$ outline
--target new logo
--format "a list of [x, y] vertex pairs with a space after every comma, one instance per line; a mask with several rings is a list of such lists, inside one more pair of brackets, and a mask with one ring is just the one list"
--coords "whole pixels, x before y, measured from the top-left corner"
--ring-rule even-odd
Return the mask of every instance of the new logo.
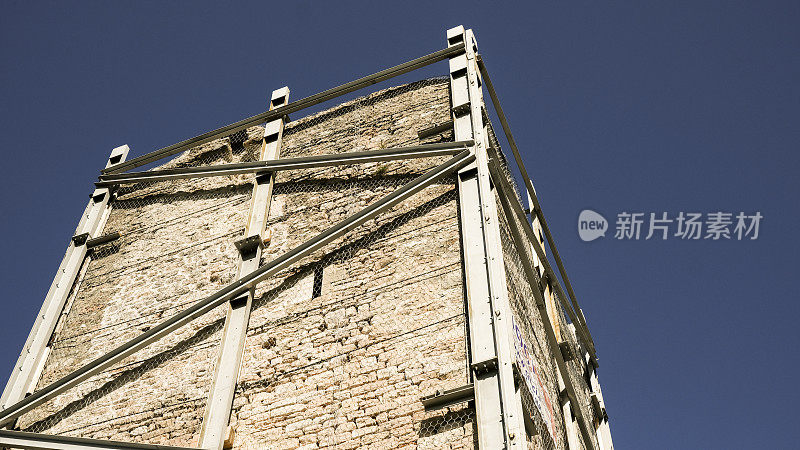
[[587, 242], [592, 241], [600, 237], [605, 237], [605, 234], [608, 228], [608, 222], [603, 216], [596, 212], [588, 209], [585, 209], [579, 214], [578, 223], [578, 229], [579, 235], [582, 240]]

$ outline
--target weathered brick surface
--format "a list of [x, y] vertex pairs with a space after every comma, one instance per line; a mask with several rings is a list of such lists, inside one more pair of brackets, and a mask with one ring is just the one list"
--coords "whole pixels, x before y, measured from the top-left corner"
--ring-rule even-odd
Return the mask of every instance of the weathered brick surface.
[[[523, 390], [522, 397], [527, 409], [533, 415], [538, 433], [533, 436], [529, 436], [531, 448], [564, 448], [565, 444], [563, 423], [559, 406], [558, 371], [552, 353], [547, 344], [543, 322], [524, 272], [521, 259], [511, 237], [509, 226], [498, 199], [497, 205], [500, 227], [500, 235], [503, 248], [503, 254], [509, 300], [512, 313], [536, 365], [536, 373], [544, 388], [543, 397], [545, 409], [552, 415], [552, 430], [555, 440], [550, 434], [541, 413], [533, 402], [530, 391]], [[525, 248], [528, 258], [532, 258], [532, 251]]]
[[[535, 363], [538, 376], [544, 387], [545, 409], [550, 409], [552, 416], [552, 437], [529, 391], [522, 390], [522, 402], [531, 413], [538, 433], [528, 437], [529, 448], [566, 448], [566, 436], [565, 419], [560, 408], [558, 379], [559, 375], [554, 356], [547, 343], [543, 320], [540, 314], [523, 268], [520, 253], [524, 253], [529, 261], [535, 261], [534, 252], [529, 246], [521, 250], [514, 244], [507, 218], [503, 212], [499, 199], [496, 199], [509, 300], [512, 312]], [[583, 413], [586, 418], [591, 434], [594, 429], [589, 398], [590, 390], [582, 375], [586, 365], [580, 355], [585, 355], [585, 350], [580, 349], [573, 325], [569, 324], [556, 298], [553, 307], [557, 308], [551, 319], [554, 328], [562, 330], [556, 337], [571, 349], [566, 353], [575, 356], [566, 360], [569, 375], [578, 397], [579, 406], [573, 406], [574, 411]], [[500, 155], [502, 168], [508, 182], [517, 190], [514, 180], [502, 155]], [[536, 268], [537, 281], [545, 290], [545, 297], [553, 291], [549, 281], [538, 278], [539, 268]], [[597, 442], [592, 434], [592, 442], [584, 445], [584, 448], [597, 448]], [[490, 128], [490, 141], [499, 148], [496, 138]], [[520, 193], [514, 191], [512, 201], [521, 202]], [[522, 224], [514, 217], [517, 227], [522, 228]]]
[[[99, 356], [223, 286], [234, 277], [238, 253], [230, 242], [241, 236], [248, 208], [252, 184], [243, 177], [174, 182], [124, 187], [117, 195], [104, 232], [119, 231], [124, 236], [120, 240], [94, 249], [73, 292], [53, 339], [52, 349], [38, 386], [43, 386]], [[196, 441], [221, 329], [221, 311], [216, 311], [182, 328], [117, 365], [21, 418], [19, 426], [24, 429], [91, 437], [188, 445]], [[220, 141], [189, 152], [166, 165], [188, 164], [202, 154], [204, 162], [220, 159], [214, 149], [226, 147]]]
[[[460, 448], [473, 445], [472, 409], [455, 408], [453, 413], [425, 414], [420, 397], [467, 383], [464, 318], [456, 196], [452, 178], [426, 190], [279, 275], [258, 290], [231, 422], [237, 429], [236, 448], [400, 448], [405, 447]], [[267, 261], [377, 200], [442, 160], [426, 160], [292, 172], [278, 177], [269, 217], [273, 243], [264, 252]], [[346, 103], [339, 109], [299, 121], [286, 134], [282, 156], [298, 156], [417, 144], [417, 130], [448, 120], [447, 84], [435, 83], [413, 91], [379, 93], [357, 109]], [[315, 273], [322, 273], [322, 294], [313, 299]], [[341, 131], [320, 137], [319, 129]], [[356, 122], [354, 131], [345, 127]]]
[[[445, 179], [258, 286], [231, 422], [236, 428], [236, 448], [401, 448], [405, 447], [464, 448], [474, 445], [474, 414], [471, 408], [458, 406], [434, 413], [424, 413], [421, 396], [467, 383], [465, 320], [455, 186], [451, 178]], [[125, 186], [115, 200], [105, 230], [122, 232], [122, 240], [97, 249], [83, 271], [59, 325], [39, 386], [44, 385], [109, 350], [229, 282], [235, 274], [237, 255], [232, 242], [241, 236], [248, 211], [252, 176], [233, 176]], [[129, 441], [196, 446], [225, 312], [220, 308], [21, 418], [21, 429]], [[416, 131], [449, 119], [447, 81], [430, 80], [376, 93], [286, 125], [281, 157], [377, 149], [420, 143]], [[279, 174], [269, 215], [270, 242], [263, 255], [267, 262], [380, 198], [445, 159], [430, 159], [356, 165]], [[168, 162], [165, 167], [213, 164], [254, 159], [263, 130], [255, 127], [233, 138], [207, 143]], [[450, 132], [427, 139], [427, 143], [453, 139]]]

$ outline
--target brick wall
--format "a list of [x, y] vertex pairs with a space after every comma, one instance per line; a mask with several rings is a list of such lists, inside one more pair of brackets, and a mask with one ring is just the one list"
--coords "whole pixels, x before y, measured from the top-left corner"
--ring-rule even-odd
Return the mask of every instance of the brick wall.
[[[426, 414], [419, 399], [424, 395], [467, 384], [465, 321], [455, 184], [452, 178], [442, 180], [258, 286], [231, 421], [236, 431], [236, 448], [360, 448], [473, 447], [474, 411], [465, 404]], [[227, 284], [235, 275], [237, 254], [232, 242], [242, 237], [252, 188], [251, 177], [243, 175], [123, 186], [117, 194], [104, 232], [120, 231], [122, 239], [93, 250], [77, 281], [58, 326], [39, 386], [53, 381]], [[196, 446], [224, 319], [221, 307], [22, 417], [17, 424], [23, 430], [127, 441]], [[284, 157], [366, 150], [419, 144], [418, 130], [449, 120], [447, 80], [428, 80], [378, 92], [287, 124], [280, 156]], [[271, 241], [263, 254], [267, 262], [394, 190], [442, 161], [444, 157], [287, 172], [278, 175], [267, 226]], [[259, 148], [262, 129], [257, 127], [192, 149], [163, 166], [176, 167], [253, 160]], [[452, 140], [452, 133], [443, 133], [425, 142]]]

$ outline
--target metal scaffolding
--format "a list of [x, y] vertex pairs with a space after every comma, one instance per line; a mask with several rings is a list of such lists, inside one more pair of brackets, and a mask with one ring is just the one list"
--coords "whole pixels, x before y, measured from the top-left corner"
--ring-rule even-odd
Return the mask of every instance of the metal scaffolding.
[[[447, 48], [291, 103], [286, 86], [273, 92], [266, 112], [127, 161], [127, 145], [114, 149], [98, 181], [40, 313], [4, 391], [0, 413], [0, 425], [11, 428], [20, 417], [82, 383], [106, 371], [195, 320], [223, 305], [226, 309], [207, 395], [198, 448], [223, 449], [233, 432], [228, 423], [240, 384], [242, 360], [258, 286], [315, 254], [365, 224], [370, 223], [449, 176], [457, 196], [465, 310], [460, 319], [466, 328], [467, 372], [462, 386], [441, 390], [419, 399], [426, 411], [437, 411], [459, 404], [475, 404], [459, 411], [447, 409], [441, 420], [474, 420], [479, 448], [612, 448], [607, 416], [596, 378], [597, 359], [592, 339], [530, 179], [471, 31], [457, 26], [447, 31]], [[59, 319], [68, 307], [71, 289], [82, 273], [84, 261], [96, 251], [114, 252], [115, 244], [136, 233], [115, 231], [103, 233], [110, 209], [127, 186], [171, 181], [181, 183], [202, 178], [243, 176], [252, 181], [252, 191], [240, 193], [250, 204], [244, 229], [209, 237], [209, 242], [228, 241], [238, 249], [238, 263], [232, 280], [204, 298], [176, 304], [181, 310], [63, 376], [42, 384], [42, 370], [54, 345], [66, 345], [78, 335], [54, 338]], [[287, 115], [446, 59], [449, 65], [450, 120], [419, 131], [420, 139], [452, 131], [453, 141], [377, 148], [326, 155], [281, 157]], [[278, 174], [345, 165], [438, 159], [448, 158], [416, 177], [398, 178], [397, 188], [304, 242], [265, 262], [263, 256]], [[220, 138], [227, 138], [262, 123], [265, 131], [248, 157], [234, 162], [130, 171]], [[172, 449], [185, 448], [0, 429], [0, 446], [39, 449], [103, 448], [108, 449]], [[484, 86], [490, 97], [529, 197], [531, 214], [544, 232], [558, 270], [557, 276], [525, 211], [505, 157], [496, 143], [483, 99]], [[530, 370], [520, 358], [520, 348], [528, 346], [543, 360], [553, 360], [552, 368], [537, 367], [556, 390], [550, 393], [546, 384], [529, 385]], [[317, 297], [323, 288], [322, 268], [312, 266], [313, 291]], [[547, 409], [551, 397], [566, 406], [562, 415]], [[406, 332], [410, 332], [452, 320], [449, 316]], [[576, 422], [580, 435], [570, 435], [571, 421]], [[548, 295], [552, 297], [557, 312], [548, 311]], [[209, 325], [207, 336], [220, 330], [220, 326]], [[436, 267], [432, 276], [441, 276], [443, 268]], [[152, 314], [160, 318], [168, 308]]]

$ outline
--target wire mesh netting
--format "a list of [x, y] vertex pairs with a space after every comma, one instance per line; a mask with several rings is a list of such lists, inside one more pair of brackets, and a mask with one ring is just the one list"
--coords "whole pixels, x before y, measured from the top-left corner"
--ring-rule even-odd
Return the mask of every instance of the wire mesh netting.
[[[469, 383], [455, 179], [449, 177], [426, 189], [259, 286], [249, 328], [243, 366], [235, 398], [232, 421], [237, 431], [236, 448], [302, 447], [315, 448], [374, 448], [471, 446], [475, 435], [474, 410], [467, 403], [426, 413], [421, 397]], [[380, 199], [441, 161], [440, 157], [410, 161], [297, 171], [278, 175], [267, 224], [272, 240], [263, 257], [265, 263], [315, 234]], [[417, 144], [419, 124], [447, 118], [447, 84], [439, 79], [416, 84], [414, 99], [397, 100], [409, 92], [407, 87], [380, 92], [333, 111], [302, 119], [286, 132], [281, 156], [303, 156], [311, 152], [326, 154]], [[336, 130], [336, 138], [319, 139], [316, 129]], [[433, 139], [453, 140], [451, 133]], [[342, 129], [338, 123], [359, 125]], [[392, 107], [398, 102], [407, 108]]]
[[[436, 439], [431, 418], [441, 413], [426, 414], [419, 399], [425, 395], [468, 384], [465, 323], [461, 276], [459, 238], [454, 185], [444, 184], [433, 186], [260, 286], [250, 323], [242, 373], [234, 406], [234, 418], [243, 448], [267, 444], [286, 446], [314, 444], [321, 447], [352, 448], [373, 445], [377, 448], [391, 448], [409, 444], [424, 445], [425, 438]], [[319, 206], [293, 216], [281, 216], [281, 205], [289, 205], [306, 192], [277, 190], [270, 212], [282, 218], [271, 223], [275, 243], [304, 235], [321, 217], [332, 216], [354, 198], [338, 189], [316, 191]], [[379, 198], [399, 184], [393, 179], [369, 182], [358, 195]], [[460, 438], [472, 434], [472, 421], [461, 423]], [[264, 260], [271, 259], [272, 245]], [[276, 254], [283, 253], [276, 244]], [[429, 423], [431, 430], [422, 430]]]
[[[121, 237], [90, 250], [48, 347], [49, 353], [38, 386], [44, 386], [141, 333], [222, 287], [234, 279], [238, 254], [232, 242], [242, 237], [252, 189], [251, 181], [243, 177], [226, 177], [212, 180], [185, 180], [125, 185], [115, 192], [102, 234], [119, 233]], [[22, 430], [87, 437], [190, 445], [197, 440], [223, 324], [220, 310], [191, 323], [21, 417], [16, 424]], [[244, 139], [242, 135], [226, 139], [225, 145], [209, 144], [185, 153], [163, 167], [214, 165], [225, 161], [250, 159], [257, 145]], [[230, 142], [241, 142], [232, 152]]]
[[[476, 448], [477, 422], [472, 400], [426, 411], [421, 398], [471, 384], [456, 177], [448, 175], [257, 285], [231, 415], [234, 448]], [[115, 190], [102, 234], [119, 233], [119, 237], [90, 250], [51, 340], [38, 387], [45, 386], [236, 280], [239, 255], [233, 243], [245, 236], [253, 188], [253, 174], [123, 184]], [[146, 443], [197, 446], [224, 325], [225, 305], [203, 316], [22, 416], [15, 425], [25, 431]], [[516, 361], [515, 378], [524, 417], [528, 449], [566, 448], [571, 439], [572, 413], [565, 418], [559, 375], [532, 289], [543, 289], [553, 313], [548, 314], [567, 359], [568, 375], [579, 396], [572, 410], [590, 425], [594, 422], [585, 351], [546, 281], [537, 276], [532, 286], [523, 269], [523, 257], [536, 262], [532, 249], [516, 247], [501, 206], [497, 206], [509, 303], [511, 307]], [[383, 90], [286, 123], [280, 148], [280, 158], [374, 150], [453, 140], [452, 128], [421, 139], [417, 132], [450, 120], [448, 78], [434, 78]], [[261, 259], [262, 266], [393, 192], [448, 158], [444, 156], [278, 172], [274, 177]], [[183, 152], [158, 168], [198, 167], [262, 159], [263, 127], [253, 127]], [[504, 158], [501, 163], [519, 204], [521, 197]], [[500, 147], [490, 127], [490, 144]]]
[[[287, 125], [281, 148], [281, 157], [289, 157], [339, 153], [407, 146], [425, 143], [452, 141], [452, 129], [420, 140], [417, 133], [425, 128], [447, 122], [450, 118], [449, 103], [449, 86], [447, 78], [432, 78], [396, 87], [390, 88], [350, 101], [331, 109], [296, 120]], [[410, 161], [391, 163], [396, 167], [407, 166]]]
[[[506, 217], [498, 198], [497, 204], [510, 304], [515, 318], [514, 330], [518, 369], [516, 373], [525, 412], [532, 423], [526, 423], [529, 433], [529, 448], [567, 448], [569, 440], [574, 439], [581, 448], [598, 448], [594, 433], [594, 419], [590, 402], [591, 389], [587, 373], [586, 350], [576, 336], [574, 325], [567, 319], [561, 301], [551, 287], [549, 277], [542, 277], [544, 270], [530, 244], [520, 249], [512, 238], [508, 220], [514, 220], [518, 229], [523, 230], [523, 225], [516, 216]], [[566, 398], [559, 381], [560, 376], [553, 353], [547, 344], [543, 320], [535, 302], [531, 284], [542, 293], [549, 320], [560, 346], [559, 351], [565, 360], [569, 378], [576, 392], [579, 405], [572, 405], [565, 411], [564, 402]], [[490, 128], [490, 144], [498, 148], [499, 168], [513, 189], [509, 200], [518, 204], [522, 208], [521, 193], [512, 176], [506, 158], [499, 151], [499, 143]], [[573, 416], [581, 414], [592, 438], [592, 442], [585, 443]], [[526, 261], [534, 263], [534, 280], [529, 281], [523, 269], [523, 254]], [[545, 245], [540, 237], [537, 245]]]
[[[474, 409], [466, 403], [426, 413], [420, 397], [469, 383], [458, 222], [454, 178], [443, 179], [258, 286], [232, 419], [240, 448], [276, 446], [278, 442], [345, 448], [371, 445], [377, 448], [406, 444], [432, 448], [471, 446], [476, 435]], [[233, 281], [239, 256], [232, 242], [242, 238], [250, 204], [252, 174], [209, 178], [125, 184], [116, 190], [102, 234], [119, 233], [120, 237], [90, 250], [52, 338], [38, 387], [45, 386]], [[114, 440], [196, 446], [224, 323], [224, 309], [218, 308], [20, 417], [15, 426], [21, 430]], [[280, 157], [368, 150], [453, 140], [451, 131], [420, 140], [416, 132], [449, 118], [447, 79], [434, 79], [388, 89], [287, 124]], [[277, 176], [269, 213], [263, 262], [267, 262], [391, 192], [446, 159], [441, 157], [296, 171]], [[255, 127], [187, 151], [158, 168], [195, 167], [259, 159], [264, 129]]]
[[[509, 300], [513, 317], [513, 333], [516, 362], [515, 378], [523, 405], [529, 448], [544, 449], [565, 448], [564, 427], [559, 406], [558, 372], [552, 352], [547, 343], [543, 321], [538, 310], [533, 292], [523, 269], [522, 261], [511, 237], [508, 224], [498, 203], [501, 241]], [[538, 278], [534, 288], [538, 288]]]

